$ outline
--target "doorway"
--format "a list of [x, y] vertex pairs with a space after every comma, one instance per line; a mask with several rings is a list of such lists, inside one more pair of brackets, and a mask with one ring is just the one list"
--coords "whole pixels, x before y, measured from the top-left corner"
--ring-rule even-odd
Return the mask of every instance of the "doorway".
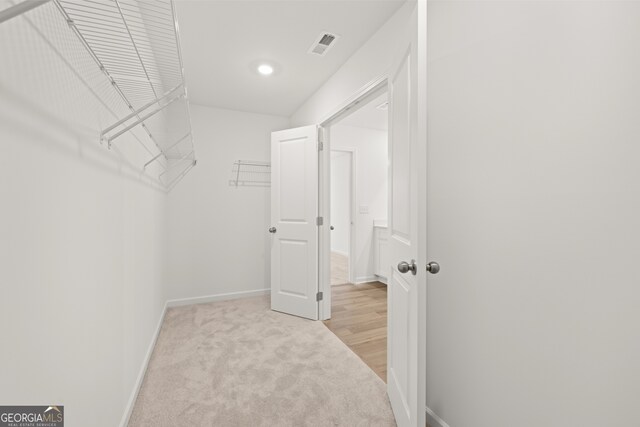
[[388, 127], [387, 94], [386, 85], [359, 100], [342, 115], [324, 126], [326, 131], [329, 154], [329, 179], [328, 188], [330, 235], [326, 250], [329, 254], [321, 253], [321, 257], [328, 256], [330, 265], [330, 284], [331, 318], [324, 321], [325, 325], [370, 367], [382, 380], [386, 382], [387, 364], [387, 272], [389, 263], [386, 250], [387, 235], [388, 193]]

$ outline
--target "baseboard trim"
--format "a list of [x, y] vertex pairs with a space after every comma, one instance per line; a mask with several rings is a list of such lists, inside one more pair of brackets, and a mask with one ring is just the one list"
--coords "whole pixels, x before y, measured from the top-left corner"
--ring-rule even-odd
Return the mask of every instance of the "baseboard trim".
[[387, 282], [387, 278], [382, 276], [376, 275], [376, 280], [386, 285], [388, 284]]
[[147, 370], [148, 365], [157, 341], [165, 316], [168, 307], [166, 301], [160, 317], [160, 318], [144, 359], [137, 378], [132, 392], [124, 412], [120, 425], [120, 427], [126, 427], [128, 424], [131, 416], [141, 387]]
[[255, 290], [236, 292], [199, 297], [169, 300], [166, 301], [155, 331], [141, 367], [133, 390], [120, 423], [120, 427], [127, 427], [131, 416], [151, 358], [154, 349], [168, 308], [172, 307], [211, 302], [265, 295], [270, 293], [270, 288]]
[[198, 297], [168, 300], [167, 303], [167, 307], [172, 307], [195, 304], [199, 304], [220, 301], [259, 296], [270, 294], [271, 288], [263, 288], [265, 289], [260, 289], [227, 293]]
[[433, 411], [428, 407], [425, 407], [426, 413], [426, 420], [430, 427], [449, 427], [449, 425], [443, 420]]
[[357, 277], [355, 281], [355, 284], [360, 284], [373, 282], [378, 281], [378, 277], [374, 275], [372, 276]]

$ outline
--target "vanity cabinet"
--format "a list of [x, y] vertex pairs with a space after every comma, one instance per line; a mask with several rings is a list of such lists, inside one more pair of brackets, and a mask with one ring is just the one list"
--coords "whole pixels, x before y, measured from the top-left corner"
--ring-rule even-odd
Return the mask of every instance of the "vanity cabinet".
[[385, 223], [374, 223], [374, 233], [373, 237], [374, 245], [374, 272], [381, 282], [386, 283], [389, 268], [388, 247], [388, 229]]

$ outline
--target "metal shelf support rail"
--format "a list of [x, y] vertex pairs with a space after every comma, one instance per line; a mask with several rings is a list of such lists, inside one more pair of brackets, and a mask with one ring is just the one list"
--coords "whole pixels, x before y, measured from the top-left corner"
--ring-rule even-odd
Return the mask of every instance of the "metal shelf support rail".
[[104, 136], [117, 127], [123, 124], [129, 120], [135, 117], [139, 117], [140, 113], [157, 103], [160, 104], [162, 100], [167, 98], [183, 86], [181, 85], [175, 87], [166, 93], [160, 98], [154, 100], [134, 111], [127, 116], [121, 119], [112, 125], [104, 129], [101, 133], [101, 139], [104, 139]]
[[[109, 146], [110, 147], [113, 140], [140, 124], [142, 124], [148, 119], [163, 110], [176, 101], [184, 97], [184, 93], [171, 97], [167, 96], [153, 101], [146, 106], [140, 109], [106, 129], [101, 134], [101, 139], [107, 141]], [[138, 119], [118, 132], [108, 137], [108, 132], [135, 116]], [[142, 116], [139, 115], [156, 103], [160, 106], [159, 107], [147, 114]], [[168, 101], [163, 105], [161, 105], [162, 101], [166, 100], [168, 97]], [[159, 148], [160, 152], [164, 154], [164, 150]]]

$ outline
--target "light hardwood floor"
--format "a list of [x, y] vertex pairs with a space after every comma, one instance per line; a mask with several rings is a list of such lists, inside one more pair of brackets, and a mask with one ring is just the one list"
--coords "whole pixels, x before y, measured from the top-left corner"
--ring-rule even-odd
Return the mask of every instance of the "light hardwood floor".
[[348, 284], [332, 286], [332, 318], [323, 323], [369, 366], [386, 383], [387, 353], [387, 288], [383, 283], [377, 282], [358, 285]]

